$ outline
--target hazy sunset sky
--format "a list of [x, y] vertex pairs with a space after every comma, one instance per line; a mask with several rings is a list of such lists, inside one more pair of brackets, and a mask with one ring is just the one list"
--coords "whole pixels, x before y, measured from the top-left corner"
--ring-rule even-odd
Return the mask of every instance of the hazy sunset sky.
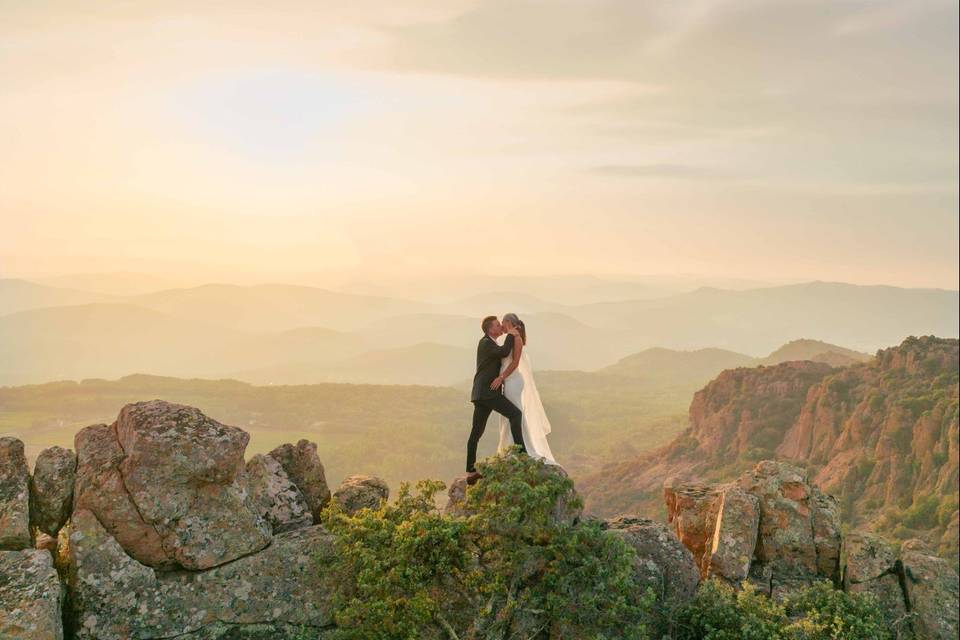
[[560, 0], [277, 2], [59, 2], [0, 0], [0, 277], [77, 272], [130, 271], [244, 281], [302, 280], [330, 272], [359, 274], [465, 272], [641, 274], [696, 273], [758, 279], [816, 279], [956, 288], [958, 276], [958, 5], [950, 1]]

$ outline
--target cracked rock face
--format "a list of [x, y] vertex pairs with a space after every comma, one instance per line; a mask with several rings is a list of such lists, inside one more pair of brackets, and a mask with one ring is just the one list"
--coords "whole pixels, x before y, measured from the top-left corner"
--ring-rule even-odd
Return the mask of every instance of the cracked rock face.
[[67, 520], [72, 510], [72, 504], [76, 464], [76, 455], [70, 450], [55, 446], [43, 450], [37, 458], [31, 480], [30, 513], [31, 523], [45, 533], [54, 537]]
[[266, 549], [203, 572], [157, 572], [131, 558], [89, 510], [75, 511], [70, 524], [67, 578], [78, 640], [118, 640], [128, 638], [147, 640], [175, 637], [199, 638], [301, 638], [308, 631], [318, 637], [332, 626], [332, 614], [329, 608], [335, 586], [324, 570], [325, 559], [332, 558], [332, 539], [321, 526], [312, 526], [277, 535]]
[[278, 461], [289, 478], [302, 493], [311, 511], [314, 524], [319, 524], [322, 510], [330, 500], [331, 493], [326, 481], [324, 468], [317, 454], [317, 444], [301, 439], [296, 445], [290, 444], [284, 444], [271, 451], [268, 455]]
[[51, 554], [47, 550], [27, 549], [19, 551], [0, 551], [0, 638], [7, 640], [63, 640], [63, 632], [61, 611], [62, 599], [61, 586], [57, 572], [53, 565]]
[[375, 510], [379, 508], [389, 497], [389, 488], [385, 481], [376, 477], [360, 475], [353, 475], [344, 479], [332, 498], [341, 505], [347, 513], [353, 514], [365, 508]]
[[937, 556], [920, 540], [909, 540], [901, 546], [901, 560], [905, 576], [904, 583], [911, 608], [916, 615], [914, 625], [919, 637], [929, 640], [956, 640], [959, 626], [958, 603], [960, 596], [956, 563]]
[[212, 420], [196, 409], [161, 401], [150, 401], [125, 406], [114, 425], [94, 425], [79, 432], [74, 440], [78, 457], [74, 510], [90, 510], [126, 552], [143, 564], [162, 569], [181, 568], [199, 570], [216, 566], [257, 551], [269, 544], [272, 531], [251, 500], [247, 486], [243, 455], [249, 436], [241, 430]]
[[313, 524], [313, 516], [302, 493], [290, 480], [278, 461], [269, 456], [257, 454], [247, 462], [246, 469], [251, 498], [259, 513], [271, 526], [274, 534], [295, 529]]
[[849, 593], [869, 593], [877, 599], [890, 629], [900, 630], [905, 638], [911, 636], [905, 598], [901, 585], [902, 567], [892, 546], [880, 537], [866, 532], [853, 532], [846, 535], [843, 542], [844, 552], [846, 559], [843, 581], [844, 590]]
[[29, 472], [24, 451], [23, 441], [10, 437], [2, 437], [0, 441], [0, 550], [17, 550], [31, 547], [31, 536], [29, 518]]

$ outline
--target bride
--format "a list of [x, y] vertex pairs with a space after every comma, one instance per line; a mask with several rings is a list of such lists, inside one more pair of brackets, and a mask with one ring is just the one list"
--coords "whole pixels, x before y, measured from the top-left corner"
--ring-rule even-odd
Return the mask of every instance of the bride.
[[[506, 332], [515, 336], [515, 345], [510, 355], [502, 359], [500, 379], [501, 377], [504, 396], [522, 410], [522, 430], [525, 447], [529, 455], [548, 464], [557, 464], [550, 449], [546, 436], [551, 432], [551, 426], [544, 409], [534, 379], [526, 347], [527, 337], [525, 326], [515, 313], [503, 316], [502, 324]], [[514, 445], [509, 423], [502, 415], [500, 421], [500, 435], [498, 451], [503, 452]], [[498, 340], [501, 345], [506, 336], [501, 336]]]

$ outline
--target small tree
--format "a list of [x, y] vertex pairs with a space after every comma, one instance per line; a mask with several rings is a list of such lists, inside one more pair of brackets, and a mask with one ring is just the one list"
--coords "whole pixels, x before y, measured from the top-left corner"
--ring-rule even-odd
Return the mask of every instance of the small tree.
[[349, 516], [334, 506], [326, 518], [326, 525], [337, 539], [332, 568], [344, 587], [337, 596], [335, 617], [341, 638], [396, 640], [436, 637], [450, 640], [525, 639], [544, 638], [643, 639], [652, 598], [637, 581], [633, 569], [634, 551], [626, 542], [604, 532], [597, 522], [575, 522], [580, 504], [569, 479], [563, 474], [525, 456], [497, 456], [480, 465], [483, 480], [467, 492], [464, 517], [443, 516], [435, 508], [434, 495], [443, 488], [442, 482], [422, 481], [414, 494], [404, 484], [395, 503]]

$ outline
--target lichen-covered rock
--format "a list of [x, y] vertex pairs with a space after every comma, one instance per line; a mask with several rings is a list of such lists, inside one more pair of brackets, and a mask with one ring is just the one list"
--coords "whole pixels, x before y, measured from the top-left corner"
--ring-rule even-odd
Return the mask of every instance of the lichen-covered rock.
[[353, 514], [365, 508], [376, 510], [389, 498], [389, 488], [385, 481], [376, 477], [360, 475], [352, 475], [344, 479], [334, 494], [333, 499], [342, 506], [347, 513]]
[[26, 549], [32, 546], [29, 517], [29, 472], [24, 451], [23, 441], [12, 437], [1, 437], [0, 442], [0, 550], [13, 550]]
[[284, 444], [272, 450], [269, 455], [279, 462], [289, 478], [298, 488], [304, 496], [313, 516], [313, 522], [316, 524], [320, 522], [322, 511], [331, 498], [331, 493], [326, 481], [324, 468], [318, 457], [316, 444], [303, 439], [296, 444]]
[[0, 551], [0, 638], [7, 640], [63, 640], [63, 629], [61, 611], [62, 599], [62, 588], [50, 553], [43, 550], [27, 549], [18, 551]]
[[466, 476], [459, 476], [451, 482], [447, 493], [448, 497], [448, 501], [443, 511], [445, 515], [458, 516], [465, 516], [466, 514], [464, 507], [466, 500], [466, 494], [468, 486]]
[[207, 569], [259, 550], [269, 544], [272, 531], [250, 503], [244, 475], [244, 452], [250, 436], [242, 430], [222, 424], [206, 416], [198, 409], [157, 400], [126, 405], [121, 411], [116, 422], [116, 435], [125, 455], [119, 466], [124, 485], [143, 520], [158, 532], [167, 556], [186, 569]]
[[274, 534], [312, 525], [313, 516], [300, 490], [290, 481], [279, 462], [269, 456], [257, 454], [246, 464], [247, 480], [252, 502], [261, 516], [270, 524]]
[[721, 578], [735, 585], [739, 585], [748, 575], [757, 541], [759, 518], [759, 500], [754, 496], [743, 491], [739, 487], [733, 486], [724, 490], [721, 496], [713, 538], [711, 542], [708, 571], [709, 576]]
[[900, 582], [902, 570], [901, 564], [892, 546], [880, 537], [866, 532], [851, 532], [844, 537], [843, 546], [846, 562], [843, 574], [843, 590], [849, 593], [867, 593], [876, 598], [889, 628], [900, 632], [896, 637], [912, 637], [905, 598]]
[[619, 516], [604, 523], [605, 528], [612, 534], [620, 537], [634, 548], [637, 553], [635, 571], [642, 582], [653, 589], [659, 600], [664, 603], [685, 601], [693, 596], [699, 583], [700, 576], [698, 568], [690, 551], [679, 541], [677, 537], [666, 525], [644, 518], [628, 516]]
[[669, 519], [681, 542], [691, 551], [703, 577], [715, 576], [737, 585], [746, 578], [767, 594], [784, 595], [816, 578], [838, 582], [841, 535], [837, 501], [810, 484], [803, 469], [779, 462], [763, 461], [732, 484], [709, 486], [668, 480], [663, 490]]
[[73, 451], [57, 446], [42, 450], [36, 460], [30, 488], [30, 512], [31, 523], [45, 533], [54, 537], [71, 514], [77, 458]]
[[74, 443], [77, 454], [77, 466], [74, 493], [74, 512], [85, 510], [92, 512], [125, 551], [141, 563], [158, 568], [171, 568], [176, 564], [163, 548], [161, 537], [153, 527], [144, 522], [124, 485], [119, 466], [124, 457], [124, 453], [117, 440], [113, 425], [98, 424], [84, 428], [75, 435]]
[[[69, 527], [68, 584], [78, 640], [117, 640], [131, 638], [146, 640], [175, 637], [199, 638], [299, 638], [298, 633], [319, 633], [332, 627], [331, 597], [335, 586], [323, 566], [333, 554], [333, 543], [328, 533], [320, 526], [307, 527], [277, 535], [266, 549], [212, 569], [192, 572], [158, 572], [131, 559], [88, 510], [74, 511]], [[257, 629], [260, 635], [241, 635], [241, 629]]]
[[901, 546], [901, 559], [905, 576], [904, 582], [911, 609], [916, 616], [914, 624], [918, 637], [927, 640], [956, 640], [958, 635], [958, 602], [960, 595], [956, 562], [946, 560], [935, 555], [921, 540], [909, 540]]

